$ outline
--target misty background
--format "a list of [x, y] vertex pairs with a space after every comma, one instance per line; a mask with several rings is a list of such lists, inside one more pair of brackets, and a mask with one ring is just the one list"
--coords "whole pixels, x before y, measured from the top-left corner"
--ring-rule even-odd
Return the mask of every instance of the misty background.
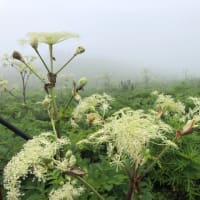
[[[0, 40], [0, 58], [6, 53], [11, 54], [14, 50], [18, 50], [24, 55], [35, 55], [30, 46], [20, 46], [19, 40], [25, 37], [26, 33], [31, 32], [52, 32], [61, 31], [74, 32], [80, 35], [80, 39], [71, 39], [56, 45], [55, 54], [58, 66], [73, 54], [77, 46], [85, 46], [86, 52], [75, 59], [63, 73], [73, 73], [76, 77], [87, 76], [94, 80], [101, 76], [109, 76], [114, 79], [137, 79], [145, 70], [152, 74], [155, 78], [162, 79], [177, 79], [184, 78], [185, 76], [198, 78], [200, 75], [200, 5], [200, 0], [103, 0], [22, 0], [15, 1], [11, 0], [0, 0], [0, 21], [1, 25]], [[14, 69], [4, 68], [0, 62], [1, 75], [5, 78], [17, 77]], [[42, 54], [47, 58], [47, 52], [43, 47]]]

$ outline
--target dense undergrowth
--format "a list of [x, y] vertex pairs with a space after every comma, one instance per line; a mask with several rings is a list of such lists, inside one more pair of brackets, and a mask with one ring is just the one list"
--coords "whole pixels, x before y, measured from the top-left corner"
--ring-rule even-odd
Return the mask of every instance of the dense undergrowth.
[[[182, 199], [195, 200], [200, 199], [200, 136], [198, 126], [192, 134], [181, 138], [176, 142], [178, 146], [178, 150], [169, 148], [161, 158], [157, 160], [152, 169], [144, 177], [140, 183], [141, 190], [140, 195], [136, 193], [133, 199], [151, 200], [165, 200], [169, 199], [176, 200]], [[106, 153], [106, 147], [103, 143], [99, 146], [92, 146], [84, 144], [77, 147], [75, 144], [79, 141], [98, 130], [99, 126], [93, 126], [82, 123], [80, 128], [72, 127], [70, 121], [72, 114], [73, 108], [77, 103], [73, 102], [70, 106], [61, 123], [61, 130], [62, 136], [66, 136], [70, 138], [72, 145], [71, 147], [77, 159], [77, 165], [86, 172], [84, 179], [89, 183], [107, 200], [115, 200], [124, 199], [127, 193], [127, 189], [129, 186], [129, 181], [125, 170], [120, 167], [116, 173], [116, 167], [111, 165]], [[151, 95], [152, 91], [157, 90], [162, 93], [167, 94], [184, 103], [186, 107], [186, 111], [193, 106], [188, 97], [193, 96], [199, 97], [200, 93], [199, 88], [200, 84], [199, 80], [192, 80], [161, 87], [151, 86], [147, 87], [141, 86], [134, 88], [112, 88], [102, 89], [99, 93], [107, 92], [107, 94], [111, 95], [115, 100], [111, 102], [111, 108], [106, 115], [109, 116], [120, 109], [128, 106], [134, 110], [142, 109], [146, 111], [155, 107], [156, 97]], [[32, 136], [36, 136], [43, 132], [51, 131], [51, 126], [47, 112], [37, 104], [43, 97], [43, 92], [33, 91], [27, 94], [27, 105], [22, 105], [20, 95], [15, 98], [4, 93], [1, 94], [0, 103], [0, 115], [25, 132]], [[5, 197], [5, 191], [3, 187], [3, 169], [11, 158], [18, 153], [26, 141], [15, 135], [7, 129], [0, 125], [0, 184], [3, 200]], [[33, 183], [31, 175], [27, 180], [20, 180], [23, 182], [21, 190], [26, 194], [21, 199], [26, 200], [47, 199], [47, 195], [50, 183], [58, 186], [63, 184], [63, 177], [54, 171], [48, 174], [48, 179], [47, 183], [40, 182], [36, 180]], [[146, 166], [149, 166], [156, 157], [162, 150], [162, 146], [150, 144], [148, 148], [148, 158]], [[173, 141], [176, 131], [181, 129], [183, 124], [174, 117], [163, 117], [163, 120], [173, 128], [174, 135], [170, 136]], [[56, 96], [61, 106], [71, 97], [67, 95], [71, 93], [67, 90], [62, 92], [58, 90]], [[85, 189], [85, 191], [78, 199], [83, 200], [88, 199], [93, 200], [97, 199], [90, 190]], [[93, 93], [93, 90], [86, 89], [81, 96], [88, 96]]]

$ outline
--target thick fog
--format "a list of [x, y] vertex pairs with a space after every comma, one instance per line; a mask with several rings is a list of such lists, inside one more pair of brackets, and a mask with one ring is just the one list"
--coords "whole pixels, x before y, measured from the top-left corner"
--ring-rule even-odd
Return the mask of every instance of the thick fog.
[[[121, 78], [125, 77], [130, 78], [137, 76], [146, 69], [158, 77], [171, 77], [176, 78], [187, 75], [193, 77], [200, 76], [200, 0], [103, 0], [20, 0], [16, 1], [10, 0], [0, 0], [0, 21], [1, 25], [0, 40], [0, 56], [6, 53], [12, 53], [13, 50], [19, 50], [23, 54], [35, 54], [30, 47], [23, 47], [19, 45], [19, 39], [23, 38], [27, 32], [31, 32], [66, 31], [78, 33], [81, 37], [77, 40], [70, 40], [56, 46], [56, 56], [59, 64], [65, 61], [74, 51], [79, 44], [86, 48], [86, 52], [73, 61], [67, 71], [82, 75], [91, 75], [93, 78], [102, 75], [109, 74], [114, 77]], [[4, 77], [8, 71], [1, 67]], [[44, 47], [43, 54], [45, 54]]]

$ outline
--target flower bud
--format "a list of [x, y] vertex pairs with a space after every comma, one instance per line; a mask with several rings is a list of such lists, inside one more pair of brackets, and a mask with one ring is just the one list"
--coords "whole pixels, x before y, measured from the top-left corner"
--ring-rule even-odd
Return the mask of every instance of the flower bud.
[[86, 77], [82, 77], [79, 81], [79, 86], [83, 87], [87, 84], [88, 80]]
[[75, 55], [81, 54], [85, 52], [85, 51], [84, 47], [80, 46], [76, 49]]
[[78, 91], [82, 89], [83, 89], [83, 88], [87, 83], [88, 79], [86, 77], [82, 77], [79, 81], [77, 88], [76, 86], [76, 91]]
[[70, 158], [72, 155], [72, 151], [70, 150], [68, 150], [65, 155], [66, 158]]
[[33, 49], [37, 50], [38, 46], [38, 40], [35, 38], [34, 38], [30, 41], [30, 45], [31, 45]]
[[74, 166], [76, 163], [76, 159], [74, 155], [73, 155], [69, 158], [69, 162], [70, 166]]
[[13, 58], [19, 60], [19, 61], [23, 61], [23, 57], [21, 55], [18, 51], [14, 51], [12, 55]]

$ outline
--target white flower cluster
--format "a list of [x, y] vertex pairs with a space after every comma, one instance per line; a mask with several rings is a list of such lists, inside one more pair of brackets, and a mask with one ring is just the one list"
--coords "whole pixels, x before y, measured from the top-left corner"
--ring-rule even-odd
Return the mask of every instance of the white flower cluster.
[[[75, 119], [75, 121], [78, 121], [84, 118], [85, 117], [89, 118], [92, 116], [88, 116], [85, 114], [94, 113], [99, 114], [102, 118], [104, 117], [107, 111], [111, 108], [109, 102], [113, 100], [114, 99], [110, 96], [104, 93], [103, 95], [95, 94], [92, 95], [81, 100], [80, 101], [76, 108], [74, 110], [72, 114], [73, 115], [73, 119]], [[98, 118], [96, 121], [101, 121], [99, 115]], [[93, 117], [98, 116], [94, 114]]]
[[25, 178], [29, 174], [33, 174], [37, 177], [39, 181], [45, 181], [45, 175], [49, 167], [43, 163], [45, 159], [46, 164], [48, 160], [51, 164], [57, 152], [64, 146], [70, 144], [69, 140], [65, 138], [58, 139], [51, 133], [43, 133], [40, 135], [35, 137], [31, 140], [24, 144], [23, 149], [15, 156], [10, 160], [4, 169], [4, 186], [7, 191], [7, 200], [17, 200], [21, 196], [20, 189], [21, 179]]
[[52, 190], [49, 195], [49, 200], [61, 200], [65, 199], [68, 200], [72, 200], [77, 197], [79, 197], [82, 192], [83, 194], [84, 189], [85, 188], [76, 186], [76, 182], [74, 181], [70, 182], [72, 183], [69, 182], [65, 183], [62, 187], [57, 189], [58, 190]]
[[193, 108], [189, 108], [188, 115], [187, 113], [186, 120], [194, 119], [195, 121], [195, 123], [199, 123], [200, 121], [200, 98], [198, 97], [189, 97], [190, 101], [191, 99], [192, 101], [194, 105], [194, 106]]
[[162, 110], [164, 115], [168, 115], [170, 113], [168, 112], [179, 114], [181, 115], [185, 113], [185, 106], [182, 102], [178, 101], [175, 101], [171, 96], [171, 95], [158, 94], [155, 93], [153, 94], [158, 96], [158, 97], [156, 101], [156, 103], [157, 107], [161, 107]]
[[[144, 110], [137, 110], [135, 111], [129, 108], [124, 108], [117, 112], [110, 118], [108, 122], [104, 124], [103, 128], [89, 136], [88, 138], [79, 142], [78, 144], [83, 143], [91, 143], [96, 144], [107, 143], [107, 150], [108, 156], [112, 159], [113, 163], [119, 165], [123, 159], [128, 157], [136, 166], [142, 163], [144, 156], [145, 150], [149, 143], [154, 139], [159, 139], [163, 141], [167, 140], [165, 133], [172, 132], [171, 127], [163, 122], [159, 119], [156, 119], [153, 115], [144, 113]], [[169, 145], [169, 142], [165, 143]]]
[[[44, 43], [49, 45], [53, 45], [54, 44], [59, 43], [67, 39], [74, 38], [78, 38], [79, 36], [78, 34], [66, 32], [31, 32], [27, 34], [28, 40], [31, 44], [36, 43], [36, 42], [39, 43]], [[24, 42], [26, 42], [25, 40]]]

